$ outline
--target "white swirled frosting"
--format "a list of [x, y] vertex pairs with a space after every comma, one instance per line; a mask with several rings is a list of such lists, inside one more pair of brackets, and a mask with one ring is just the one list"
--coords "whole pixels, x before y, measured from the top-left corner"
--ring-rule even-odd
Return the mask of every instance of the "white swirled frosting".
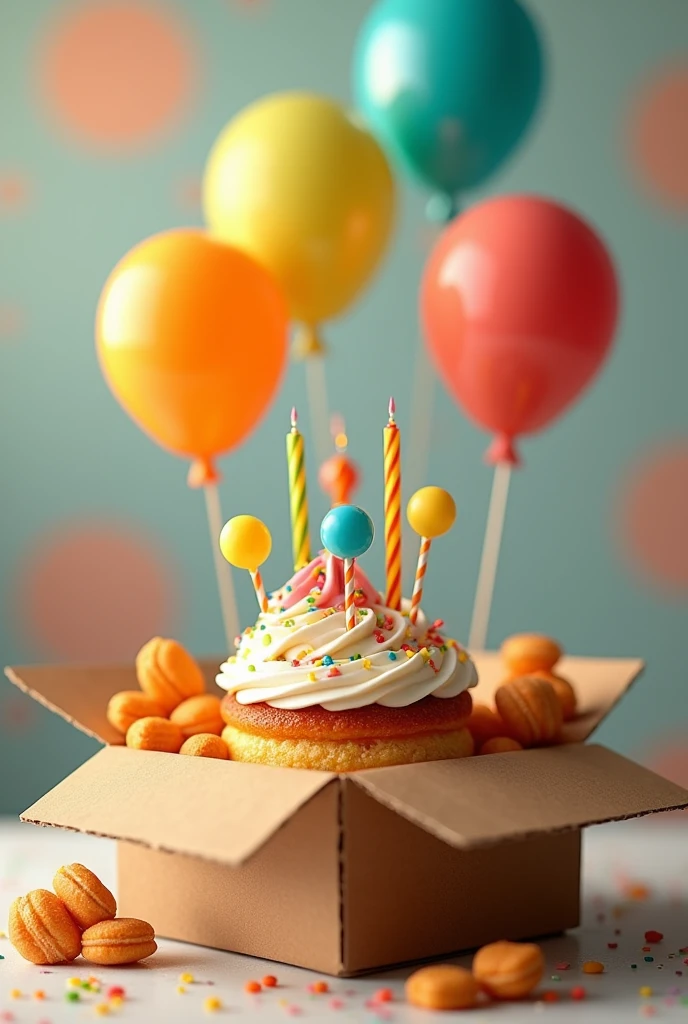
[[455, 697], [478, 682], [476, 669], [468, 654], [454, 640], [445, 640], [439, 632], [440, 622], [429, 626], [421, 614], [412, 627], [406, 614], [387, 608], [357, 566], [357, 620], [354, 629], [346, 631], [343, 603], [343, 577], [340, 561], [323, 552], [270, 599], [268, 611], [241, 635], [236, 655], [223, 662], [216, 681], [242, 704], [265, 703], [277, 708], [296, 710], [316, 705], [335, 712], [363, 707], [375, 703], [390, 707], [405, 707], [431, 695], [441, 699]]

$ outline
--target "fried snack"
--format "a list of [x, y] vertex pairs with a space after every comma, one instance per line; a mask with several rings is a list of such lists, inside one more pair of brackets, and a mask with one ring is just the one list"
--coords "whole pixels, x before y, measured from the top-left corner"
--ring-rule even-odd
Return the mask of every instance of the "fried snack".
[[213, 734], [205, 734], [201, 733], [188, 738], [183, 744], [179, 752], [180, 754], [221, 759], [229, 759], [229, 752], [226, 742], [220, 737]]
[[522, 676], [529, 675], [539, 670], [551, 671], [562, 655], [562, 649], [554, 640], [543, 635], [535, 634], [517, 634], [504, 641], [501, 648], [502, 657], [511, 675], [516, 676]]
[[549, 671], [543, 670], [539, 670], [532, 673], [533, 677], [543, 679], [551, 685], [560, 701], [562, 708], [564, 721], [569, 721], [575, 717], [577, 710], [577, 700], [574, 688], [568, 680]]
[[552, 744], [560, 740], [563, 721], [563, 714], [561, 704], [550, 684], [541, 679], [530, 677], [522, 677], [513, 680], [499, 687], [495, 695], [497, 709], [507, 726], [507, 731], [525, 747]]
[[105, 966], [135, 963], [152, 955], [157, 949], [153, 927], [146, 922], [130, 918], [120, 918], [113, 920], [103, 921], [86, 930], [82, 936], [82, 956], [89, 962]]
[[464, 692], [456, 697], [439, 700], [431, 696], [406, 707], [396, 708], [374, 705], [334, 713], [316, 705], [295, 711], [275, 708], [263, 703], [240, 705], [231, 693], [222, 700], [222, 717], [227, 724], [221, 735], [229, 747], [230, 759], [287, 767], [345, 772], [368, 768], [470, 756], [474, 749], [472, 737], [465, 727], [472, 707], [471, 694]]
[[474, 703], [472, 711], [466, 726], [475, 740], [476, 746], [480, 746], [492, 738], [506, 735], [507, 731], [505, 724], [496, 711], [486, 705]]
[[130, 748], [174, 753], [178, 753], [184, 740], [180, 726], [164, 718], [158, 717], [146, 717], [134, 722], [126, 734], [126, 745]]
[[116, 913], [116, 901], [113, 895], [94, 873], [80, 863], [74, 863], [60, 868], [54, 876], [53, 887], [58, 897], [63, 901], [71, 915], [82, 930], [90, 927], [104, 920], [114, 918]]
[[209, 694], [204, 694], [186, 699], [173, 710], [170, 716], [171, 721], [180, 726], [185, 739], [200, 733], [210, 733], [219, 736], [223, 728], [224, 723], [220, 712], [220, 697]]
[[544, 957], [540, 947], [535, 944], [498, 941], [482, 948], [475, 955], [472, 966], [473, 975], [483, 990], [494, 999], [505, 1000], [520, 999], [529, 995], [539, 982], [544, 972]]
[[8, 933], [10, 941], [24, 959], [38, 965], [51, 965], [73, 961], [81, 953], [81, 937], [79, 929], [61, 899], [49, 890], [37, 889], [15, 900], [10, 908]]
[[106, 713], [107, 720], [116, 730], [125, 735], [131, 725], [140, 718], [152, 716], [164, 717], [165, 713], [164, 707], [151, 697], [140, 691], [122, 691], [112, 696], [109, 702]]
[[506, 736], [499, 736], [488, 739], [479, 749], [479, 754], [492, 754], [517, 751], [525, 749], [518, 741]]
[[200, 668], [194, 659], [181, 644], [173, 640], [155, 637], [142, 647], [136, 658], [136, 674], [141, 689], [164, 709], [164, 713], [169, 713], [185, 699], [205, 692], [205, 681]]
[[416, 971], [407, 979], [405, 987], [406, 997], [409, 1003], [418, 1007], [434, 1010], [453, 1010], [466, 1009], [474, 1006], [478, 996], [479, 987], [471, 972], [463, 968], [447, 964], [441, 964], [424, 967]]

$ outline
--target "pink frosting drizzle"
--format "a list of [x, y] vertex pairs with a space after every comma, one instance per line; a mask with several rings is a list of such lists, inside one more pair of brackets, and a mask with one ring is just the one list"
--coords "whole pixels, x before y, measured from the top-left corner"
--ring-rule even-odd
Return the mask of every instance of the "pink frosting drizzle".
[[[321, 593], [316, 596], [316, 606], [337, 608], [344, 604], [344, 572], [342, 560], [322, 550], [309, 564], [300, 570], [279, 590], [274, 593], [273, 599], [287, 610], [310, 595], [314, 588], [320, 589]], [[357, 592], [356, 603], [368, 607], [372, 604], [382, 604], [383, 600], [356, 561], [354, 573], [355, 585]]]

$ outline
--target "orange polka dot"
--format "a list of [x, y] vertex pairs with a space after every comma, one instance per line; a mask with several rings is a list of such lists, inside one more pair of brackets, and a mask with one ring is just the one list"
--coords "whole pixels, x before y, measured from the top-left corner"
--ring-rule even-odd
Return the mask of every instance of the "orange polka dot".
[[4, 212], [9, 211], [16, 211], [25, 207], [28, 201], [29, 189], [28, 179], [18, 173], [8, 172], [0, 172], [0, 210]]
[[0, 339], [9, 340], [17, 338], [23, 331], [25, 324], [25, 318], [23, 312], [18, 306], [10, 304], [0, 304]]
[[40, 89], [47, 108], [62, 128], [97, 148], [119, 151], [136, 149], [175, 126], [188, 110], [196, 79], [196, 60], [189, 41], [191, 31], [174, 12], [159, 5], [134, 3], [129, 0], [112, 0], [104, 3], [80, 3], [63, 13], [52, 26], [39, 56], [39, 75]]
[[688, 205], [688, 63], [678, 62], [663, 68], [647, 81], [637, 96], [631, 112], [630, 135], [630, 151], [633, 164], [646, 186], [669, 207], [684, 208]]
[[688, 590], [688, 545], [686, 541], [686, 524], [688, 520], [688, 438], [681, 438], [664, 444], [644, 454], [630, 469], [623, 480], [616, 509], [623, 551], [634, 567], [665, 591], [674, 592]]
[[69, 660], [102, 661], [132, 658], [140, 646], [153, 635], [173, 633], [176, 607], [176, 588], [168, 557], [161, 552], [153, 541], [120, 525], [97, 523], [71, 523], [38, 539], [18, 570], [18, 608], [21, 624], [28, 637], [47, 655]]

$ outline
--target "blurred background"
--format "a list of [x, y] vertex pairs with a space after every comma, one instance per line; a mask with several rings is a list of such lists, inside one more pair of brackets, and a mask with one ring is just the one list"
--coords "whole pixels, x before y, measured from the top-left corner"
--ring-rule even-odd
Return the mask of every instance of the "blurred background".
[[[30, 0], [4, 0], [0, 44], [0, 437], [2, 492], [0, 654], [4, 663], [128, 660], [153, 634], [174, 635], [198, 654], [223, 653], [224, 640], [202, 496], [185, 485], [186, 465], [150, 443], [121, 411], [101, 377], [94, 350], [93, 325], [98, 295], [111, 268], [132, 245], [153, 232], [179, 225], [202, 225], [200, 182], [208, 150], [222, 126], [245, 105], [269, 92], [297, 88], [351, 102], [351, 53], [370, 0]], [[641, 656], [649, 662], [646, 675], [602, 728], [599, 739], [688, 785], [688, 678], [684, 651], [688, 589], [688, 427], [685, 298], [688, 254], [688, 2], [680, 0], [523, 0], [541, 32], [548, 67], [543, 100], [521, 146], [472, 201], [506, 192], [538, 192], [566, 202], [594, 224], [615, 256], [622, 290], [622, 317], [611, 359], [592, 388], [555, 427], [523, 443], [524, 466], [513, 478], [489, 638], [494, 647], [510, 632], [535, 629], [556, 636], [572, 654]], [[377, 277], [349, 314], [329, 327], [326, 367], [331, 407], [346, 419], [350, 453], [363, 472], [357, 499], [382, 525], [382, 433], [389, 394], [396, 398], [409, 480], [414, 474], [410, 413], [419, 340], [417, 283], [438, 231], [424, 219], [424, 194], [400, 178], [399, 217], [394, 239]], [[488, 438], [466, 420], [438, 382], [435, 387], [426, 480], [452, 490], [459, 508], [459, 522], [430, 563], [424, 605], [458, 638], [466, 640], [492, 477], [481, 458]], [[248, 510], [266, 520], [274, 536], [273, 553], [263, 572], [269, 588], [282, 582], [292, 569], [284, 440], [292, 404], [306, 408], [303, 368], [291, 364], [275, 403], [248, 443], [221, 461], [223, 517]], [[96, 744], [0, 680], [0, 812], [19, 811], [84, 760]], [[316, 481], [317, 460], [308, 448], [312, 528], [329, 506]], [[235, 575], [242, 622], [255, 619], [255, 602], [246, 572]], [[381, 585], [383, 545], [377, 542], [364, 564]], [[412, 579], [415, 545], [405, 558]]]

